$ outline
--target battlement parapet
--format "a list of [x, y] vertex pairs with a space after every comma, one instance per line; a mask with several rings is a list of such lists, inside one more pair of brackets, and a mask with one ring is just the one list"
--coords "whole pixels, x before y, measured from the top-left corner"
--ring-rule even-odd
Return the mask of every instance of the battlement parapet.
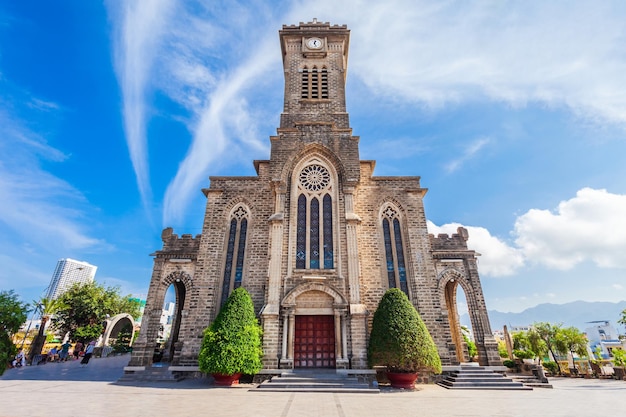
[[169, 227], [164, 229], [161, 235], [161, 238], [163, 242], [163, 248], [151, 255], [159, 257], [170, 258], [177, 257], [195, 259], [197, 255], [200, 245], [201, 235], [199, 234], [194, 237], [190, 234], [183, 234], [180, 238], [177, 234], [173, 234], [173, 228]]
[[431, 246], [434, 251], [443, 250], [468, 250], [467, 241], [469, 237], [468, 230], [462, 227], [459, 227], [456, 234], [452, 234], [452, 236], [445, 234], [440, 234], [436, 237], [432, 234], [429, 235], [431, 243]]

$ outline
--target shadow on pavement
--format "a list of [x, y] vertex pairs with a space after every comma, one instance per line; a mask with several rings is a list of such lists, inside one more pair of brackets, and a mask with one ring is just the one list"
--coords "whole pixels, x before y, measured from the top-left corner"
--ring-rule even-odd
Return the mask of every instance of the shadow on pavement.
[[107, 381], [114, 382], [118, 380], [124, 373], [123, 369], [128, 363], [130, 359], [130, 354], [116, 356], [105, 358], [92, 358], [88, 364], [83, 366], [80, 365], [80, 360], [72, 360], [65, 362], [52, 362], [40, 365], [35, 365], [17, 368], [7, 369], [0, 379], [3, 380], [36, 380], [59, 381]]

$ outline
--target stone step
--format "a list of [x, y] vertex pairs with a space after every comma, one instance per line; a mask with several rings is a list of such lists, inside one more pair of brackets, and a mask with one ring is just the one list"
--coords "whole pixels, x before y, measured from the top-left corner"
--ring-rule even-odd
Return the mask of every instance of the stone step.
[[278, 376], [272, 377], [271, 379], [263, 382], [256, 387], [256, 390], [267, 392], [310, 392], [333, 393], [379, 393], [379, 388], [371, 388], [368, 383], [359, 382], [357, 378], [330, 372], [315, 373], [307, 372], [285, 372]]
[[494, 371], [473, 366], [470, 370], [469, 367], [462, 367], [460, 371], [453, 371], [447, 374], [442, 381], [437, 384], [448, 389], [478, 389], [501, 390], [532, 390], [532, 387], [526, 386], [521, 382], [514, 380]]

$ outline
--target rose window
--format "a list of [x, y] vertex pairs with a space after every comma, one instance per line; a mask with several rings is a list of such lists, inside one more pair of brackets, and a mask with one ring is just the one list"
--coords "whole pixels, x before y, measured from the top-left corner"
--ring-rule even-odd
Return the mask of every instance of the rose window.
[[302, 170], [299, 177], [300, 183], [304, 188], [310, 191], [319, 191], [325, 188], [329, 185], [330, 181], [330, 175], [327, 169], [319, 165], [309, 165]]

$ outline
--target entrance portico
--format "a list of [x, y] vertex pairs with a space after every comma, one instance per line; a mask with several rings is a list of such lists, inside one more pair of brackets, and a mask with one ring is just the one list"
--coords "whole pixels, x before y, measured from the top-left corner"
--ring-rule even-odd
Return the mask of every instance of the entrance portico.
[[308, 282], [298, 286], [285, 296], [281, 305], [281, 317], [283, 322], [282, 345], [282, 351], [280, 363], [280, 368], [347, 368], [348, 364], [347, 351], [347, 331], [346, 327], [348, 306], [343, 297], [334, 289], [323, 283], [312, 283]]

